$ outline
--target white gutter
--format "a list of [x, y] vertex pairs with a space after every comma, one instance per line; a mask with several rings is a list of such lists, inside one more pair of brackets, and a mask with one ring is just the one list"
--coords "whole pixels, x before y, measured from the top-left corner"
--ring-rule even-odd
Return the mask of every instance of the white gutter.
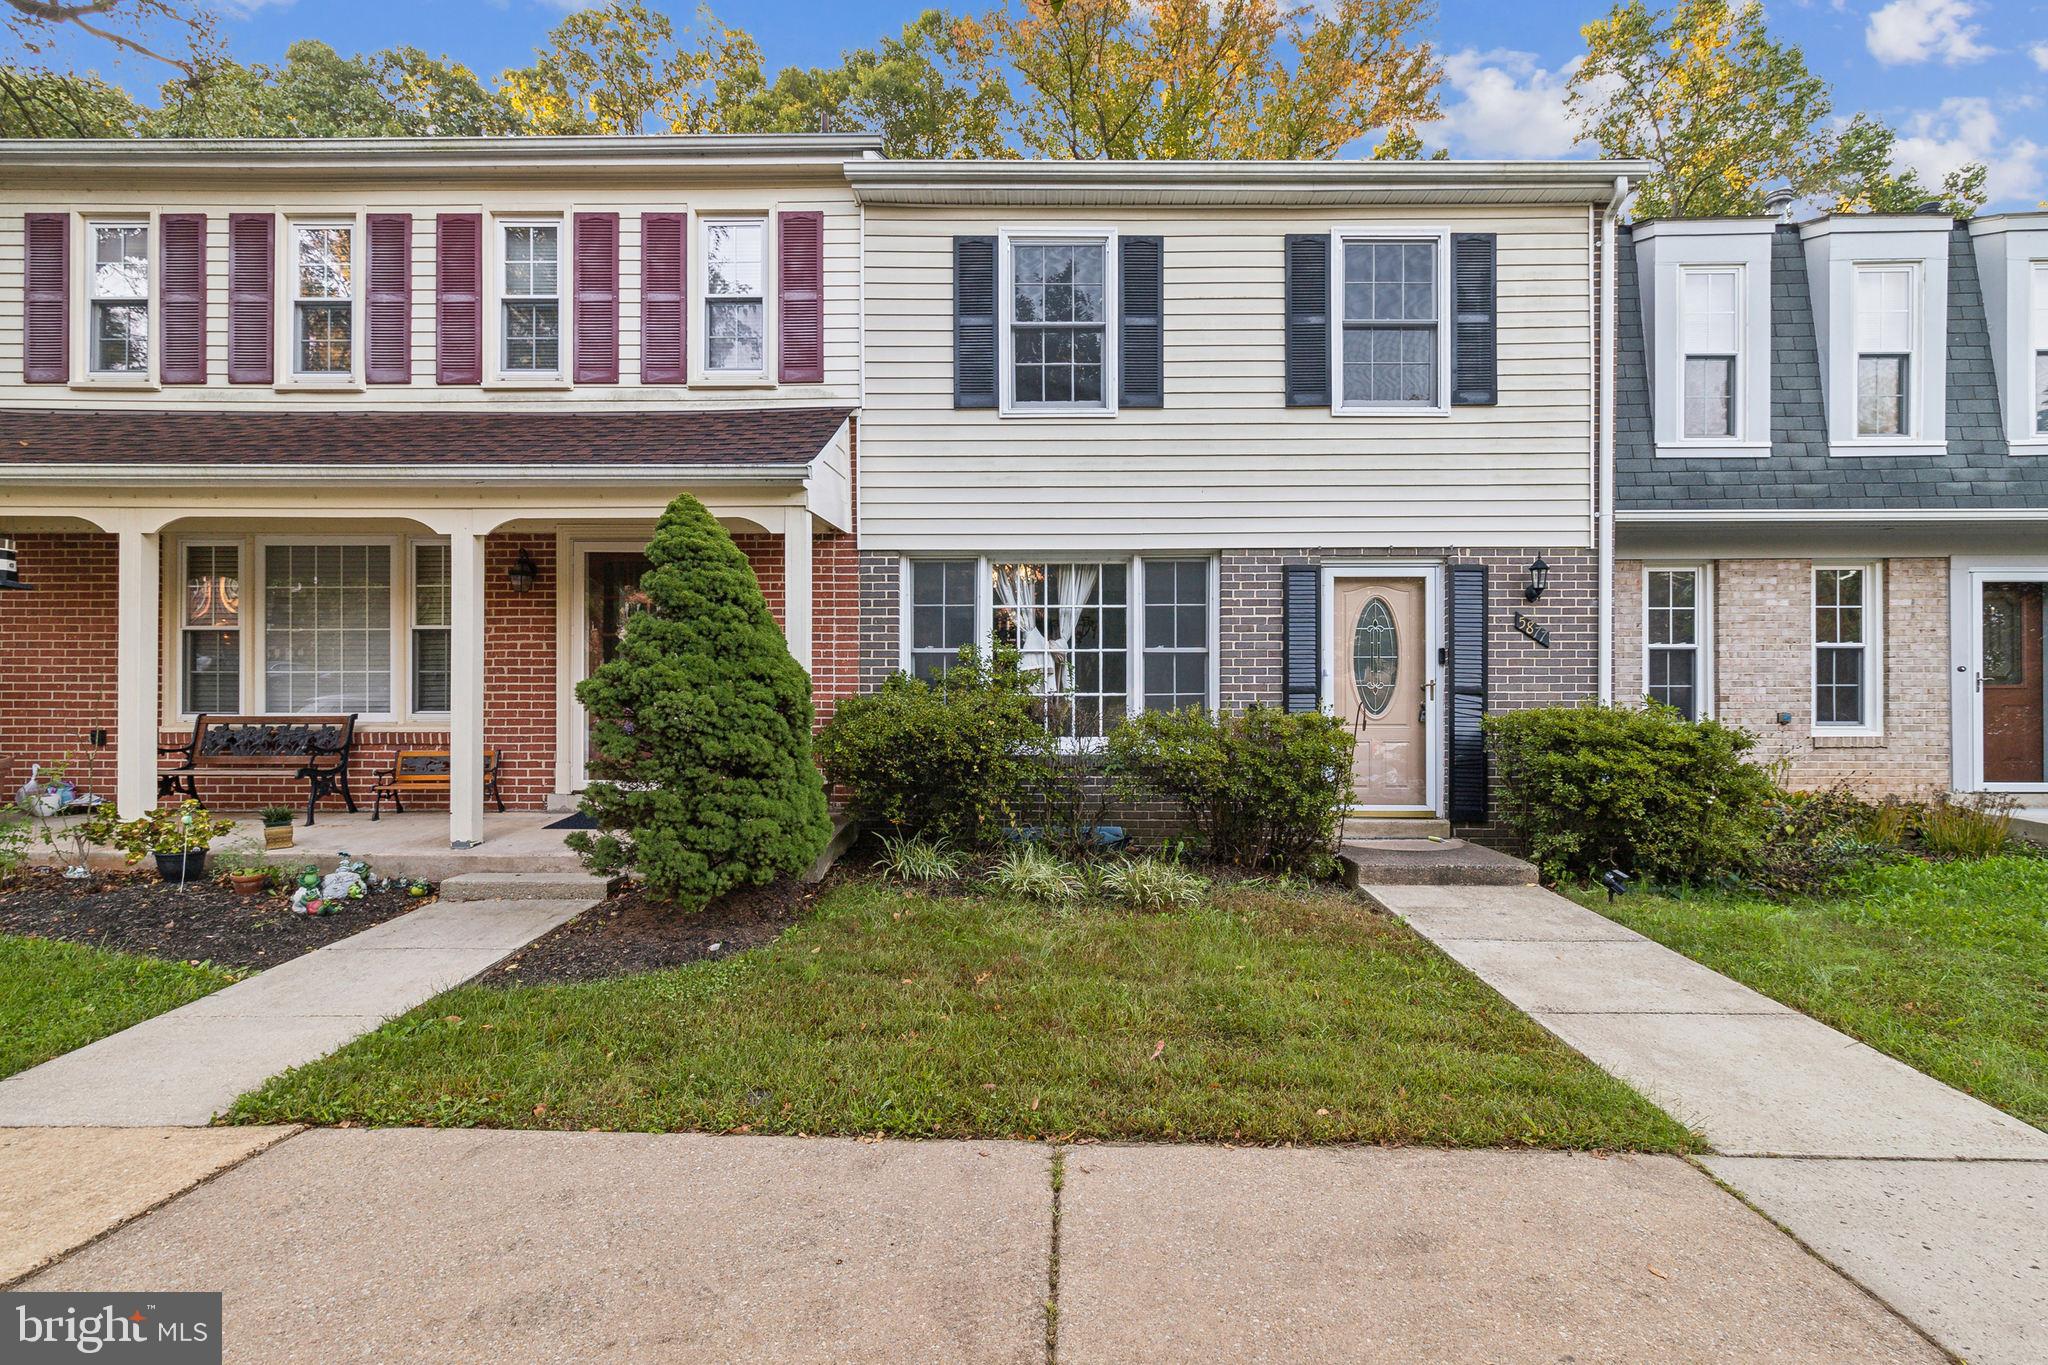
[[766, 465], [643, 465], [596, 467], [585, 465], [512, 464], [498, 465], [455, 464], [364, 465], [330, 464], [312, 470], [305, 464], [159, 464], [139, 466], [80, 463], [0, 464], [0, 490], [18, 485], [188, 486], [198, 480], [210, 484], [304, 483], [434, 483], [450, 485], [501, 484], [800, 483], [810, 475], [809, 462]]
[[1628, 176], [1617, 175], [1601, 223], [1602, 261], [1600, 307], [1599, 423], [1600, 427], [1597, 556], [1597, 699], [1604, 705], [1614, 701], [1614, 670], [1615, 442], [1614, 432], [1615, 390], [1616, 221], [1628, 191]]

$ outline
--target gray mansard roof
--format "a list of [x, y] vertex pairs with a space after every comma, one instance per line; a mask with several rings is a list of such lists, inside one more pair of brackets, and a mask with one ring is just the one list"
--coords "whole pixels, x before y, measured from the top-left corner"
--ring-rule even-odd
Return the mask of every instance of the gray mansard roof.
[[1781, 225], [1774, 234], [1771, 270], [1772, 351], [1771, 452], [1767, 458], [1659, 458], [1656, 453], [1635, 246], [1629, 233], [1620, 234], [1617, 267], [1616, 511], [1624, 515], [1632, 511], [1895, 510], [1980, 510], [2048, 507], [2048, 459], [2010, 456], [2001, 423], [1989, 332], [1971, 234], [1959, 223], [1951, 233], [1948, 278], [1947, 455], [1838, 458], [1829, 455], [1816, 336], [1804, 254], [1797, 228]]

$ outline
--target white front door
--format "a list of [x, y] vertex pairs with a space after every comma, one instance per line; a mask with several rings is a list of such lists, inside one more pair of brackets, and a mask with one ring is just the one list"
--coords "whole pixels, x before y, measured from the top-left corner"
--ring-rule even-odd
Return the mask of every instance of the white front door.
[[1352, 730], [1356, 740], [1353, 769], [1355, 807], [1394, 814], [1435, 814], [1439, 805], [1441, 762], [1440, 601], [1435, 568], [1361, 566], [1325, 569], [1325, 692], [1330, 710]]

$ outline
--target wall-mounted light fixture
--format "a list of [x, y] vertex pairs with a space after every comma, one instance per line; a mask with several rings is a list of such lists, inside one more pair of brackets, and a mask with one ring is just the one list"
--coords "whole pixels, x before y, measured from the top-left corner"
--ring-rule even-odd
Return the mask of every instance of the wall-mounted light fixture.
[[1525, 601], [1535, 603], [1547, 589], [1548, 583], [1549, 566], [1539, 555], [1528, 567], [1528, 583], [1525, 589]]
[[517, 558], [507, 571], [508, 581], [513, 592], [517, 594], [526, 594], [534, 588], [538, 577], [538, 567], [528, 551], [522, 548]]
[[32, 585], [19, 581], [17, 552], [13, 538], [7, 535], [0, 535], [0, 590], [28, 590]]

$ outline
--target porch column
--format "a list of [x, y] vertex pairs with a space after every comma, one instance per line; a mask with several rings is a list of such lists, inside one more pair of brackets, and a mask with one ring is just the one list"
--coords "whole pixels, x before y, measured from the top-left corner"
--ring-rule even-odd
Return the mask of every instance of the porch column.
[[121, 815], [132, 818], [146, 813], [157, 805], [157, 754], [160, 714], [161, 567], [159, 534], [123, 526], [118, 529], [117, 585], [116, 802]]
[[784, 595], [785, 633], [791, 653], [807, 673], [812, 669], [812, 515], [807, 507], [786, 508], [784, 534]]
[[484, 740], [484, 661], [485, 537], [465, 520], [450, 527], [451, 661], [449, 838], [452, 848], [471, 848], [483, 843], [484, 791], [482, 772]]

